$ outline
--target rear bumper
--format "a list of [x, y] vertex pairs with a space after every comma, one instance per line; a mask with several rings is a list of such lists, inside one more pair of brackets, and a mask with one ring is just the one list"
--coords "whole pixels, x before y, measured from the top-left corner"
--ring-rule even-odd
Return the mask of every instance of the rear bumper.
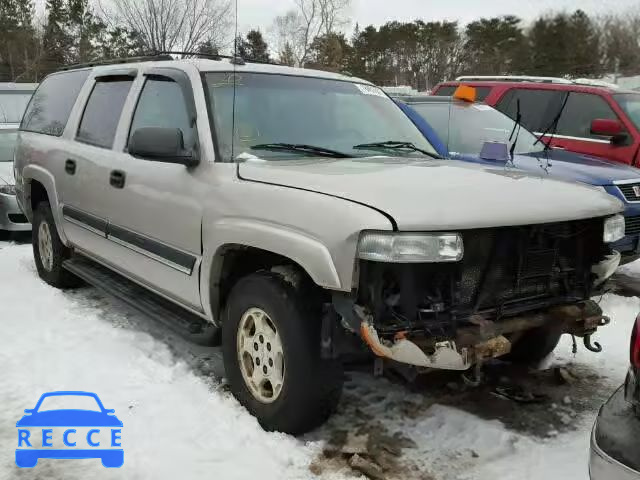
[[637, 439], [640, 432], [640, 419], [636, 416], [632, 407], [624, 398], [624, 387], [620, 387], [608, 401], [601, 408], [592, 431], [589, 466], [590, 480], [640, 480], [640, 452], [637, 447]]
[[0, 230], [11, 231], [31, 231], [31, 225], [19, 206], [17, 201], [16, 196], [10, 195], [0, 194]]

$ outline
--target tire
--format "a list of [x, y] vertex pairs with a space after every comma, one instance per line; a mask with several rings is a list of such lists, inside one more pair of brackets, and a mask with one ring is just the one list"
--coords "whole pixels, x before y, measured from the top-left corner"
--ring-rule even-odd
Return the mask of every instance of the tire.
[[547, 327], [538, 327], [525, 332], [512, 344], [510, 353], [503, 358], [517, 364], [532, 364], [540, 362], [550, 354], [557, 346], [562, 334], [561, 330]]
[[57, 288], [68, 288], [75, 287], [81, 284], [81, 280], [63, 268], [63, 262], [71, 256], [71, 250], [64, 245], [60, 239], [49, 203], [45, 202], [40, 202], [34, 212], [32, 236], [32, 244], [35, 263], [39, 276], [50, 285]]
[[[226, 376], [233, 394], [248, 411], [257, 418], [262, 427], [268, 431], [278, 431], [294, 435], [303, 434], [322, 424], [335, 410], [339, 402], [343, 380], [342, 367], [339, 361], [322, 359], [320, 351], [321, 308], [309, 308], [313, 303], [313, 292], [306, 294], [298, 291], [278, 274], [267, 272], [259, 272], [243, 278], [233, 287], [225, 308], [225, 318], [222, 328], [222, 347]], [[268, 400], [262, 400], [255, 394], [243, 373], [250, 366], [261, 366], [253, 357], [253, 351], [249, 354], [239, 346], [239, 338], [249, 338], [253, 349], [260, 340], [256, 330], [253, 337], [243, 337], [245, 330], [238, 328], [250, 322], [251, 316], [246, 314], [259, 310], [266, 314], [268, 324], [272, 326], [280, 340], [284, 367], [282, 385], [278, 392], [273, 388], [273, 396]], [[254, 355], [262, 355], [271, 344], [267, 343], [259, 350]], [[269, 372], [277, 377], [277, 367]]]

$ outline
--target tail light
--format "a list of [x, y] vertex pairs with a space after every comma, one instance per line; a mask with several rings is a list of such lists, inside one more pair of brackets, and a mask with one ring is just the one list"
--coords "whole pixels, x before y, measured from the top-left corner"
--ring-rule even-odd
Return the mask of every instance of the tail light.
[[640, 369], [640, 315], [638, 315], [632, 331], [630, 349], [630, 359], [631, 365], [637, 369]]

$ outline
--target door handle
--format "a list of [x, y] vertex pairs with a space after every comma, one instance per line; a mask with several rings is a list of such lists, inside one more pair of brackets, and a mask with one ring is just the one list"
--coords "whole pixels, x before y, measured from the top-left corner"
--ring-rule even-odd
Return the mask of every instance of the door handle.
[[67, 159], [65, 163], [65, 172], [71, 175], [74, 175], [76, 171], [76, 163], [75, 161], [71, 159]]
[[126, 176], [124, 171], [118, 170], [113, 170], [110, 174], [110, 185], [111, 185], [116, 188], [123, 188], [125, 185], [125, 180]]

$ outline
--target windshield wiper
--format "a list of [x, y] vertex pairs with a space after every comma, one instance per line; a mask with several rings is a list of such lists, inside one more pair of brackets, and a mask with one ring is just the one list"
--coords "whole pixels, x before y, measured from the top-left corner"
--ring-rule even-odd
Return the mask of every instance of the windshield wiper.
[[[542, 142], [545, 146], [545, 151], [551, 148], [551, 143], [556, 132], [560, 118], [566, 106], [569, 96], [569, 92], [567, 92], [564, 98], [561, 106], [556, 115], [551, 122], [543, 132], [537, 138], [536, 142], [534, 142], [534, 146], [540, 142]], [[544, 137], [551, 131], [550, 139], [544, 142]]]
[[249, 147], [254, 150], [282, 151], [289, 152], [297, 152], [333, 158], [352, 158], [353, 156], [346, 153], [335, 150], [325, 148], [311, 145], [303, 144], [277, 143], [270, 143], [266, 144], [260, 144]]
[[397, 150], [410, 150], [422, 153], [435, 159], [439, 159], [443, 158], [436, 154], [420, 148], [414, 145], [413, 143], [404, 141], [396, 141], [390, 140], [388, 141], [365, 143], [356, 145], [352, 148], [359, 150], [378, 150], [382, 149]]
[[518, 97], [517, 102], [517, 110], [515, 123], [512, 131], [509, 137], [509, 141], [511, 141], [515, 133], [515, 137], [509, 151], [512, 165], [514, 161], [514, 155], [521, 127], [521, 123], [522, 117], [520, 107], [520, 100]]

